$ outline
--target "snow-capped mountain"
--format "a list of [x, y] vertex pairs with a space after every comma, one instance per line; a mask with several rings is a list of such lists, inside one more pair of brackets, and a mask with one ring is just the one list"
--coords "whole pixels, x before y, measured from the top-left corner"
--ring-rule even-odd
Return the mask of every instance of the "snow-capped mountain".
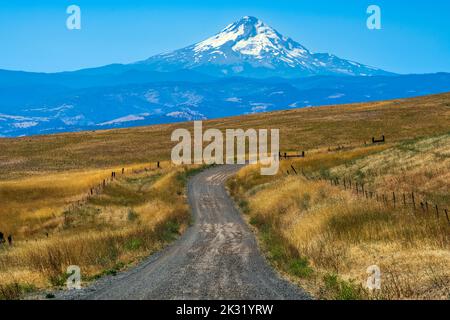
[[183, 69], [195, 70], [212, 75], [231, 76], [272, 77], [296, 77], [316, 75], [340, 75], [363, 76], [388, 75], [388, 72], [352, 61], [341, 59], [334, 55], [323, 53], [313, 53], [303, 46], [290, 38], [284, 36], [260, 20], [254, 17], [247, 16], [234, 23], [229, 25], [216, 35], [198, 43], [170, 53], [157, 55], [136, 64], [147, 66], [156, 71], [165, 72]]
[[314, 106], [404, 98], [450, 91], [450, 73], [415, 75], [396, 75], [328, 54], [314, 53], [293, 40], [282, 35], [258, 19], [251, 17], [244, 17], [239, 21], [228, 26], [215, 36], [188, 47], [166, 54], [158, 55], [143, 61], [130, 64], [114, 64], [71, 72], [45, 73], [0, 70], [0, 136], [17, 136], [72, 131], [102, 129], [217, 118], [268, 111]]

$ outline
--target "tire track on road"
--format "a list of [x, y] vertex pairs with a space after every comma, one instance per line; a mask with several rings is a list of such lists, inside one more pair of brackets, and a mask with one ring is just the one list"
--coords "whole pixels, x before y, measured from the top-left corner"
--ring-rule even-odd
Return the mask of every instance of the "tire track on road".
[[242, 166], [234, 165], [224, 165], [208, 169], [191, 178], [188, 184], [188, 198], [192, 211], [194, 223], [176, 242], [157, 254], [153, 255], [134, 269], [121, 273], [114, 277], [106, 277], [88, 287], [76, 292], [72, 291], [63, 293], [61, 298], [72, 299], [250, 299], [309, 299], [308, 295], [300, 288], [281, 278], [268, 264], [259, 251], [255, 237], [244, 221], [225, 189], [225, 181]]

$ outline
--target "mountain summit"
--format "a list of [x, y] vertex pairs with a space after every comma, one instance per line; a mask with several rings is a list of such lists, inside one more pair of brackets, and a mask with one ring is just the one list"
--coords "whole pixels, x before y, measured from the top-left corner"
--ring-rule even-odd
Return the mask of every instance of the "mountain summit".
[[232, 76], [269, 77], [275, 76], [288, 77], [296, 77], [316, 75], [338, 75], [361, 76], [386, 75], [390, 73], [352, 61], [341, 59], [333, 55], [324, 53], [313, 53], [294, 40], [284, 36], [257, 18], [246, 16], [238, 21], [229, 25], [216, 35], [198, 43], [170, 53], [157, 55], [139, 63], [158, 71], [176, 71], [182, 69], [194, 70], [213, 75]]

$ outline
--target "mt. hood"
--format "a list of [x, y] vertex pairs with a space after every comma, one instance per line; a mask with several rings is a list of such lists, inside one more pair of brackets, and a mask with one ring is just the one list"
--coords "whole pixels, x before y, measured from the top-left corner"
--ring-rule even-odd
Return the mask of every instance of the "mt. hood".
[[173, 52], [154, 56], [136, 64], [161, 72], [176, 71], [182, 69], [194, 70], [211, 75], [218, 76], [276, 77], [296, 77], [318, 75], [338, 75], [361, 76], [388, 75], [388, 72], [355, 62], [342, 59], [328, 53], [313, 53], [292, 39], [284, 36], [260, 20], [254, 17], [247, 16], [234, 23], [229, 25], [216, 35], [198, 43]]
[[397, 75], [324, 53], [313, 53], [297, 42], [282, 35], [255, 17], [245, 17], [237, 22], [229, 25], [216, 35], [198, 43], [170, 53], [157, 55], [146, 60], [129, 64], [113, 64], [70, 72], [46, 73], [0, 70], [0, 136], [15, 136], [72, 131], [91, 130], [217, 118], [262, 112], [314, 106], [383, 100], [432, 94], [450, 91], [450, 73], [415, 75]]

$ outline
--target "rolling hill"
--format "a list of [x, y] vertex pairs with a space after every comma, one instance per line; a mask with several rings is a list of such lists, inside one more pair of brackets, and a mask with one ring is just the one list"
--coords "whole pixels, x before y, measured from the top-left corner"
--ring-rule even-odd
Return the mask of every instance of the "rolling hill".
[[[374, 298], [361, 291], [359, 284], [367, 280], [366, 267], [376, 262], [385, 271], [381, 298], [394, 299], [427, 298], [448, 299], [448, 225], [441, 208], [438, 220], [433, 210], [425, 215], [417, 203], [415, 216], [410, 212], [410, 203], [386, 206], [339, 186], [332, 185], [325, 179], [332, 177], [346, 178], [365, 185], [367, 190], [385, 194], [415, 192], [418, 200], [428, 199], [444, 208], [448, 203], [448, 150], [450, 114], [450, 93], [416, 98], [270, 112], [204, 121], [204, 128], [279, 128], [281, 152], [296, 152], [306, 149], [306, 158], [282, 161], [277, 176], [261, 176], [257, 167], [245, 166], [229, 184], [230, 190], [260, 237], [262, 246], [273, 265], [316, 296], [325, 299], [353, 299]], [[191, 220], [185, 194], [187, 177], [194, 172], [185, 166], [170, 165], [170, 150], [176, 144], [169, 139], [173, 130], [181, 127], [193, 130], [192, 121], [176, 124], [0, 139], [0, 195], [4, 203], [0, 208], [0, 230], [6, 234], [13, 234], [14, 246], [0, 250], [0, 298], [15, 299], [33, 290], [54, 288], [64, 284], [67, 265], [75, 263], [85, 270], [83, 281], [114, 274], [154, 252], [183, 232]], [[371, 137], [385, 135], [387, 143], [371, 145]], [[291, 165], [299, 170], [303, 169], [308, 178], [293, 174]], [[112, 180], [111, 171], [121, 172], [121, 168], [127, 169]], [[157, 168], [156, 161], [161, 161], [161, 168]]]
[[[393, 142], [447, 133], [450, 129], [450, 93], [415, 98], [345, 105], [336, 105], [271, 112], [203, 121], [204, 128], [217, 128], [223, 130], [229, 128], [280, 128], [280, 147], [282, 151], [292, 151], [307, 150], [347, 144], [363, 144], [370, 141], [373, 136], [385, 135], [389, 142]], [[165, 160], [170, 159], [170, 150], [175, 145], [170, 139], [171, 132], [179, 127], [193, 130], [192, 122], [158, 125], [119, 129], [88, 131], [16, 138], [0, 138], [0, 169], [3, 173], [0, 178], [45, 174], [53, 172], [91, 168], [96, 169], [120, 165]]]

